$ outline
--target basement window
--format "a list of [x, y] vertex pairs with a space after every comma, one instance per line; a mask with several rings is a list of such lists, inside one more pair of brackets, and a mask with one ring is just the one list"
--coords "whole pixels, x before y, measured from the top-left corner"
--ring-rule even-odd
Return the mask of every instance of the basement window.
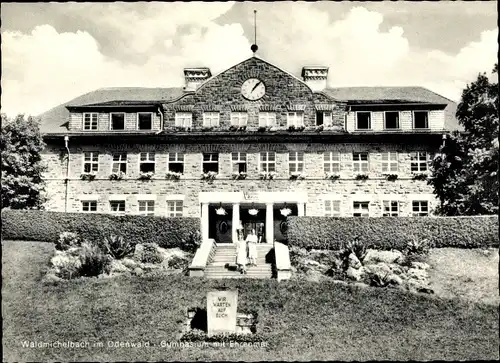
[[124, 130], [125, 128], [125, 114], [123, 113], [112, 113], [110, 114], [111, 126], [111, 130]]
[[81, 207], [82, 212], [96, 212], [97, 210], [97, 201], [81, 201], [81, 203], [82, 209]]
[[182, 217], [183, 215], [183, 201], [181, 200], [168, 200], [167, 203], [167, 217]]
[[338, 200], [324, 200], [324, 216], [331, 217], [336, 217], [340, 216], [340, 201]]
[[138, 210], [139, 214], [144, 215], [154, 216], [155, 204], [154, 200], [140, 200], [138, 203]]
[[389, 201], [385, 200], [387, 201], [383, 201], [383, 216], [398, 216], [399, 214], [399, 205], [398, 201]]
[[138, 122], [138, 129], [141, 130], [151, 130], [152, 128], [152, 113], [150, 112], [142, 112], [144, 113], [139, 113], [137, 114]]
[[114, 213], [121, 213], [125, 212], [125, 201], [123, 200], [114, 200], [110, 201], [110, 211]]
[[391, 111], [389, 112], [385, 112], [385, 129], [399, 129], [399, 112], [395, 111]]
[[353, 203], [353, 217], [368, 217], [369, 215], [369, 202], [367, 201], [356, 201], [354, 202]]
[[429, 215], [428, 202], [429, 201], [412, 201], [412, 215], [415, 216], [427, 216]]

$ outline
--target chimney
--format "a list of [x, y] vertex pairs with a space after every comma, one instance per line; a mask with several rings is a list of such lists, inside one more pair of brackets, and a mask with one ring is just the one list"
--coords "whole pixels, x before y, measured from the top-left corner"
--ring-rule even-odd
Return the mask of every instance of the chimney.
[[184, 91], [192, 91], [196, 90], [198, 86], [206, 80], [210, 78], [212, 75], [209, 68], [205, 67], [200, 67], [196, 68], [185, 68], [184, 71], [185, 80], [185, 84]]
[[320, 91], [326, 88], [327, 84], [328, 71], [329, 67], [319, 66], [306, 66], [302, 68], [302, 73], [303, 81], [314, 91]]

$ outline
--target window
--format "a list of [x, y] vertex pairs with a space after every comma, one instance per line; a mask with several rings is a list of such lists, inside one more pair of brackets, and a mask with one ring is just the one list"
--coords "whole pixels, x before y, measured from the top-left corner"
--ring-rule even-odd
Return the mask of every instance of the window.
[[111, 124], [111, 130], [124, 130], [125, 128], [125, 114], [123, 113], [112, 113], [110, 114]]
[[184, 154], [182, 153], [169, 153], [168, 158], [168, 171], [173, 172], [180, 173], [184, 173]]
[[289, 152], [289, 173], [303, 172], [304, 166], [304, 153], [302, 152]]
[[340, 152], [325, 152], [324, 155], [324, 172], [327, 173], [331, 173], [340, 172]]
[[368, 160], [368, 153], [366, 152], [354, 152], [353, 155], [353, 171], [356, 172], [368, 172], [368, 165], [369, 167]]
[[259, 127], [271, 127], [276, 126], [276, 113], [274, 112], [259, 112]]
[[316, 125], [318, 126], [322, 125], [327, 126], [331, 126], [332, 124], [332, 113], [330, 112], [322, 112], [322, 111], [316, 113]]
[[356, 116], [357, 120], [356, 129], [360, 130], [364, 130], [371, 129], [371, 113], [369, 112], [356, 112]]
[[232, 168], [232, 172], [235, 173], [242, 173], [240, 172], [246, 173], [247, 171], [246, 157], [246, 153], [240, 152], [233, 152], [231, 155]]
[[98, 113], [84, 113], [83, 116], [84, 122], [83, 129], [86, 130], [97, 130], [98, 128]]
[[287, 117], [287, 126], [289, 127], [291, 126], [300, 127], [304, 125], [303, 120], [303, 112], [288, 112]]
[[127, 154], [125, 153], [114, 153], [113, 156], [112, 169], [112, 173], [120, 173], [118, 172], [126, 173], [127, 171]]
[[274, 172], [275, 170], [276, 159], [275, 156], [275, 152], [261, 152], [260, 155], [260, 171], [263, 172]]
[[203, 164], [202, 168], [204, 173], [210, 172], [210, 171], [218, 173], [219, 171], [218, 157], [218, 153], [204, 153], [203, 156]]
[[143, 152], [141, 153], [140, 154], [140, 161], [139, 165], [140, 169], [139, 169], [141, 173], [151, 172], [155, 173], [155, 153], [153, 152]]
[[411, 172], [424, 172], [428, 170], [429, 156], [430, 155], [426, 152], [415, 152], [411, 153]]
[[231, 115], [231, 125], [240, 127], [241, 126], [246, 126], [247, 124], [248, 116], [247, 112], [232, 112]]
[[125, 201], [123, 200], [113, 200], [109, 202], [110, 204], [110, 211], [114, 213], [120, 213], [125, 212]]
[[339, 216], [340, 214], [340, 201], [338, 200], [325, 200], [324, 202], [324, 206], [325, 210], [324, 211], [324, 215], [330, 217]]
[[137, 114], [138, 124], [138, 129], [141, 130], [151, 130], [152, 128], [152, 124], [153, 114], [150, 112], [145, 112], [143, 113], [139, 113]]
[[99, 153], [97, 152], [85, 152], [84, 155], [84, 168], [83, 172], [86, 173], [97, 172], [98, 170], [98, 165]]
[[428, 112], [426, 111], [415, 111], [413, 112], [414, 122], [414, 128], [417, 129], [427, 129], [428, 127]]
[[81, 201], [82, 211], [83, 212], [96, 212], [97, 210], [97, 201]]
[[170, 200], [168, 201], [167, 202], [167, 217], [182, 217], [183, 213], [183, 201], [181, 200]]
[[428, 206], [428, 201], [412, 201], [412, 215], [415, 216], [427, 216], [429, 215]]
[[399, 205], [398, 201], [383, 201], [383, 216], [398, 216], [399, 214]]
[[138, 208], [139, 214], [148, 215], [154, 215], [155, 204], [154, 200], [139, 200], [138, 203]]
[[219, 126], [219, 112], [205, 112], [203, 115], [203, 126], [206, 127], [215, 127]]
[[399, 127], [399, 112], [395, 111], [391, 111], [389, 112], [385, 112], [385, 129], [398, 129]]
[[354, 203], [353, 201], [353, 216], [356, 217], [368, 217], [369, 215], [369, 203], [368, 201], [364, 201], [360, 202], [359, 201], [355, 201]]
[[192, 127], [192, 113], [188, 112], [176, 112], [175, 115], [175, 126], [178, 127]]
[[398, 153], [396, 152], [383, 152], [382, 155], [382, 172], [398, 172]]

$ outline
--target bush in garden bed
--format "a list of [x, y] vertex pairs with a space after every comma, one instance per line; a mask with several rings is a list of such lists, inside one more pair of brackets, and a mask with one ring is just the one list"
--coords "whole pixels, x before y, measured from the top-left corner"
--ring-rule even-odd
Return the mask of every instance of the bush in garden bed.
[[340, 250], [344, 241], [354, 240], [358, 236], [359, 241], [375, 248], [404, 250], [410, 241], [427, 239], [432, 246], [436, 248], [448, 247], [465, 248], [479, 248], [499, 245], [498, 230], [499, 223], [497, 216], [443, 217], [390, 217], [364, 218], [348, 217], [344, 218], [326, 217], [304, 217], [290, 216], [287, 220], [287, 238], [290, 246], [299, 247], [307, 249], [321, 249]]
[[71, 213], [41, 211], [37, 210], [2, 210], [2, 235], [4, 239], [53, 242], [58, 242], [60, 233], [69, 231], [76, 233], [81, 240], [100, 241], [119, 231], [121, 237], [134, 245], [138, 243], [156, 243], [163, 248], [171, 248], [178, 247], [184, 250], [194, 251], [200, 242], [198, 238], [200, 227], [199, 218], [184, 217], [180, 218], [169, 218], [153, 216], [123, 215]]

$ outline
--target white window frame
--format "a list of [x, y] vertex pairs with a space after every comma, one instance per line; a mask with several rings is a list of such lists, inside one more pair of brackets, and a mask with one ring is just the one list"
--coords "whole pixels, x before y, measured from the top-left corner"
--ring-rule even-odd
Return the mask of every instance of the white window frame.
[[[384, 129], [387, 130], [397, 130], [401, 128], [400, 122], [401, 120], [401, 115], [400, 111], [385, 111], [384, 114]], [[398, 120], [396, 128], [387, 128], [387, 113], [397, 113], [398, 115], [397, 121]]]
[[[353, 172], [356, 173], [368, 173], [369, 171], [369, 167], [370, 157], [368, 152], [353, 152], [352, 156], [353, 158]], [[356, 160], [355, 157], [357, 154], [362, 155], [366, 154], [367, 156], [366, 160]], [[363, 165], [366, 165], [366, 170], [363, 170]]]
[[[109, 129], [111, 130], [122, 131], [126, 129], [126, 113], [124, 112], [110, 112], [109, 115]], [[112, 116], [116, 114], [116, 115], [120, 114], [123, 115], [123, 121], [124, 119], [123, 127], [124, 125], [123, 129], [113, 129], [113, 127]]]
[[192, 123], [193, 117], [192, 112], [176, 112], [175, 115], [175, 126], [178, 127], [183, 127], [185, 128], [192, 127]]
[[[272, 151], [264, 151], [259, 153], [259, 172], [265, 172], [267, 173], [272, 172], [276, 172], [276, 152]], [[269, 157], [270, 155], [274, 155], [274, 160], [269, 160], [270, 158]], [[269, 166], [273, 164], [273, 170], [270, 170]], [[263, 156], [264, 156], [265, 155], [264, 161], [262, 157]], [[264, 167], [265, 165], [265, 169], [264, 171]]]
[[[125, 165], [125, 175], [127, 172], [128, 167], [127, 158], [128, 160], [127, 152], [113, 152], [111, 156], [111, 162], [112, 160], [111, 167], [111, 173], [119, 173], [121, 170], [120, 165], [126, 164]], [[119, 155], [120, 156], [119, 160], [115, 160], [115, 155]], [[115, 169], [115, 165], [118, 165], [117, 171], [113, 170]]]
[[[316, 114], [315, 126], [321, 126], [319, 125], [318, 124], [318, 116], [317, 118], [318, 113], [321, 113], [323, 118], [323, 124], [321, 124], [325, 127], [329, 127], [332, 126], [333, 122], [333, 112], [331, 111], [317, 111]], [[327, 118], [326, 115], [329, 115]], [[324, 121], [327, 120], [329, 121]]]
[[[430, 204], [428, 200], [412, 200], [411, 203], [411, 210], [412, 216], [429, 216], [429, 210]], [[418, 211], [415, 211], [414, 208], [414, 203], [419, 203], [418, 206]], [[422, 203], [426, 203], [426, 211], [422, 211], [423, 207]]]
[[[100, 113], [94, 112], [89, 112], [87, 113], [83, 113], [83, 130], [86, 131], [94, 131], [98, 130], [99, 114]], [[85, 121], [86, 115], [89, 115], [90, 119], [90, 127], [88, 128], [86, 128], [86, 119]], [[95, 116], [95, 128], [93, 127], [94, 123], [93, 117]]]
[[[220, 171], [219, 158], [220, 157], [219, 153], [215, 152], [205, 152], [207, 153], [202, 153], [201, 168], [201, 172], [204, 173], [205, 173], [205, 171], [204, 167], [205, 163], [213, 164], [217, 164], [217, 173], [221, 172]], [[209, 158], [210, 159], [205, 161], [205, 154], [210, 155], [212, 156]], [[217, 155], [217, 160], [214, 160], [213, 155]]]
[[[96, 174], [99, 170], [99, 157], [100, 153], [97, 151], [88, 151], [83, 153], [82, 158], [83, 156], [82, 171], [84, 173], [89, 173], [96, 172]], [[90, 171], [85, 171], [85, 166], [86, 164], [90, 164]], [[86, 159], [86, 154], [90, 154], [90, 159], [88, 162]], [[94, 167], [95, 165], [95, 169], [94, 171]]]
[[[370, 201], [368, 200], [353, 200], [352, 203], [352, 216], [355, 217], [369, 217], [370, 215]], [[363, 203], [368, 203], [367, 209], [362, 208], [362, 204], [365, 204]], [[357, 213], [362, 214], [359, 216], [355, 216], [355, 214], [359, 214]], [[358, 204], [358, 207], [356, 207], [356, 204]]]
[[[86, 213], [97, 213], [97, 209], [98, 205], [97, 204], [97, 200], [81, 200], [80, 202], [81, 208], [81, 212]], [[94, 211], [91, 210], [85, 210], [84, 205], [84, 203], [89, 203], [89, 209], [90, 209], [90, 203], [95, 203], [96, 210]]]
[[184, 165], [185, 153], [179, 152], [169, 152], [167, 156], [167, 171], [172, 172], [170, 169], [170, 164], [173, 163], [178, 164], [182, 164], [182, 173], [184, 173]]
[[[339, 217], [340, 215], [340, 207], [341, 201], [338, 199], [326, 198], [323, 203], [324, 211], [324, 216], [329, 217]], [[334, 206], [336, 206], [339, 208], [334, 208]]]
[[381, 164], [382, 172], [385, 173], [397, 173], [399, 169], [399, 160], [398, 152], [396, 151], [386, 151], [381, 153]]
[[[323, 155], [324, 162], [323, 160], [324, 170], [325, 174], [328, 173], [339, 173], [341, 170], [341, 153], [337, 151], [328, 151], [330, 152], [324, 152]], [[338, 156], [338, 160], [334, 157], [334, 156]], [[334, 170], [337, 169], [333, 166], [337, 166], [338, 170]]]
[[[372, 130], [372, 111], [355, 111], [355, 129], [358, 130]], [[359, 128], [358, 115], [360, 113], [365, 113], [369, 114], [369, 123], [368, 128]]]
[[[156, 152], [140, 152], [139, 155], [139, 164], [138, 162], [139, 169], [139, 173], [142, 173], [141, 169], [141, 165], [144, 164], [152, 164], [154, 165], [154, 169], [153, 173], [156, 173]], [[142, 155], [145, 154], [146, 156], [146, 160], [142, 160]], [[152, 161], [151, 158], [151, 153], [153, 156]]]
[[[400, 208], [400, 202], [397, 200], [391, 200], [387, 199], [382, 201], [382, 216], [399, 216]], [[395, 204], [396, 208], [395, 212], [393, 209]]]
[[234, 126], [240, 127], [245, 126], [247, 126], [248, 120], [248, 113], [246, 112], [231, 112], [231, 125]]
[[[154, 117], [153, 112], [137, 112], [136, 118], [136, 126], [137, 130], [153, 130]], [[149, 114], [151, 119], [151, 128], [147, 129], [140, 129], [139, 126], [139, 115], [141, 114]]]
[[300, 127], [304, 126], [304, 112], [302, 111], [288, 111], [287, 114], [287, 127], [291, 127], [292, 126], [296, 127]]
[[[127, 204], [125, 199], [112, 199], [108, 201], [110, 214], [111, 213], [114, 214], [122, 214], [126, 212], [126, 210]], [[123, 202], [123, 211], [114, 211], [112, 207], [112, 203], [120, 203]]]
[[[138, 205], [137, 210], [139, 215], [155, 215], [155, 207], [156, 201], [153, 199], [141, 199], [139, 200], [138, 201]], [[141, 203], [144, 208], [145, 209], [141, 211]], [[151, 210], [151, 206], [152, 204], [152, 208]]]
[[[425, 151], [415, 151], [417, 152], [412, 152], [410, 155], [410, 171], [413, 173], [422, 173], [427, 172], [429, 171], [430, 153]], [[425, 161], [421, 159], [421, 155], [425, 155]], [[413, 170], [413, 165], [416, 165], [417, 170]], [[421, 168], [425, 165], [425, 169]]]
[[[304, 171], [304, 163], [305, 153], [302, 151], [289, 151], [288, 154], [288, 168], [289, 174], [296, 173], [303, 173]], [[298, 160], [300, 155], [302, 156], [302, 160]], [[292, 171], [292, 166], [294, 166], [295, 171]]]
[[[244, 163], [245, 167], [245, 173], [247, 170], [247, 153], [245, 152], [233, 152], [232, 151], [231, 156], [232, 173], [239, 173], [239, 165]], [[237, 158], [235, 160], [234, 157], [236, 153]]]
[[[412, 113], [412, 123], [413, 129], [418, 130], [428, 130], [430, 127], [429, 122], [430, 124], [429, 115], [430, 117], [430, 112], [427, 110], [413, 110]], [[427, 115], [427, 124], [425, 128], [416, 128], [415, 125], [415, 121], [416, 121], [415, 117], [415, 113], [426, 113]]]
[[259, 112], [258, 116], [259, 120], [259, 127], [275, 127], [277, 124], [276, 112]]
[[208, 112], [204, 112], [203, 115], [203, 127], [218, 127], [220, 122], [220, 112], [215, 112], [212, 111]]
[[[165, 202], [167, 203], [166, 208], [166, 216], [170, 218], [181, 217], [183, 217], [184, 213], [184, 201], [181, 199], [169, 199]], [[181, 210], [180, 213], [177, 209], [179, 208], [178, 202], [180, 205]], [[170, 207], [172, 206], [173, 208]]]

